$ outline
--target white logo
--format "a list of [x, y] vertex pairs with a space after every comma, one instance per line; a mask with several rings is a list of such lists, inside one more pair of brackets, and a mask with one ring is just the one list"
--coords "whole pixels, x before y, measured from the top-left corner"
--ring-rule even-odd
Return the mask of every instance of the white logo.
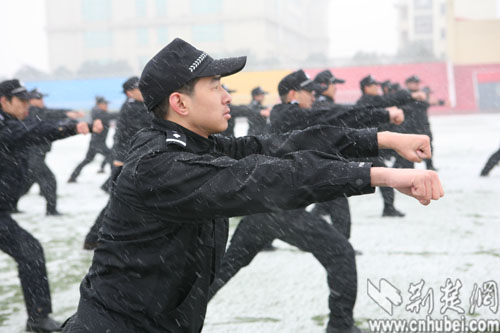
[[180, 138], [182, 136], [180, 135], [176, 133], [175, 133], [172, 135], [176, 138]]
[[191, 73], [195, 71], [196, 69], [207, 56], [207, 55], [204, 51], [191, 65], [190, 67], [189, 65], [189, 70]]

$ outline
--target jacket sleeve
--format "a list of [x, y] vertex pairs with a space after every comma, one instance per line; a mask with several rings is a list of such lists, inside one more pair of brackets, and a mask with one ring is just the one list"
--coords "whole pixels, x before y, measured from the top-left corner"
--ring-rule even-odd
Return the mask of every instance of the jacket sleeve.
[[385, 109], [368, 106], [348, 105], [336, 105], [331, 110], [327, 110], [326, 112], [330, 111], [333, 115], [339, 125], [336, 126], [342, 126], [355, 128], [378, 127], [390, 123], [389, 112]]
[[329, 154], [340, 155], [344, 157], [370, 157], [378, 155], [377, 129], [357, 129], [328, 126], [314, 126], [303, 130], [298, 130], [283, 134], [267, 136], [250, 136], [237, 138], [235, 139], [222, 136], [216, 136], [218, 150], [236, 159], [239, 159], [254, 154], [261, 154], [270, 156], [281, 157], [288, 153], [303, 150], [315, 150]]
[[125, 107], [121, 112], [121, 114], [117, 121], [116, 125], [116, 129], [114, 137], [113, 150], [113, 156], [114, 160], [121, 161], [123, 162], [125, 159], [128, 147], [127, 132], [128, 127], [129, 129], [127, 110]]
[[45, 117], [42, 119], [45, 120], [53, 120], [51, 121], [58, 120], [63, 120], [68, 118], [67, 116], [67, 112], [72, 111], [68, 109], [46, 109], [45, 111], [44, 109]]
[[29, 145], [42, 144], [48, 141], [53, 141], [71, 136], [77, 134], [76, 129], [76, 122], [71, 120], [58, 122], [48, 121], [42, 121], [32, 120], [28, 121], [6, 120], [0, 126], [0, 142], [15, 145]]
[[165, 217], [169, 217], [189, 223], [204, 222], [195, 220], [222, 217], [239, 216], [285, 209], [294, 209], [306, 206], [314, 202], [319, 202], [339, 197], [371, 193], [375, 190], [370, 185], [370, 163], [348, 162], [320, 152], [312, 151], [298, 151], [278, 157], [259, 155], [253, 155], [237, 160], [230, 157], [213, 154], [198, 155], [185, 152], [175, 152], [153, 153], [140, 159], [131, 171], [133, 175], [134, 185], [148, 210]]
[[232, 117], [247, 117], [252, 116], [255, 112], [255, 111], [245, 105], [230, 105], [230, 113]]
[[374, 96], [365, 102], [361, 101], [358, 102], [357, 105], [364, 105], [377, 108], [382, 108], [396, 106], [401, 106], [406, 104], [412, 101], [413, 99], [408, 91], [404, 90], [400, 90], [396, 92], [391, 94], [380, 96], [381, 95]]

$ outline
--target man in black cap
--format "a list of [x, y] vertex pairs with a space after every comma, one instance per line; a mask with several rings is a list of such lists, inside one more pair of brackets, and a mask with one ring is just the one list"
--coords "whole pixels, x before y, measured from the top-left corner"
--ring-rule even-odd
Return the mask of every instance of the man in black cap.
[[108, 106], [109, 102], [102, 96], [96, 96], [96, 104], [91, 112], [93, 122], [98, 119], [102, 121], [104, 129], [101, 133], [93, 133], [90, 141], [88, 150], [85, 158], [75, 169], [69, 178], [68, 183], [75, 183], [83, 168], [93, 160], [98, 153], [104, 156], [104, 159], [98, 172], [103, 174], [105, 165], [112, 163], [112, 156], [111, 149], [106, 144], [107, 135], [108, 133], [111, 120], [118, 118], [119, 114], [118, 112], [112, 113], [108, 111]]
[[[403, 109], [408, 117], [407, 122], [402, 127], [402, 133], [410, 133], [428, 135], [431, 140], [431, 148], [432, 146], [433, 138], [428, 115], [428, 110], [431, 105], [427, 99], [427, 95], [422, 91], [420, 89], [420, 78], [416, 75], [412, 75], [405, 80], [406, 90], [412, 94], [418, 93], [423, 95], [425, 97], [412, 100], [412, 101], [404, 105]], [[396, 164], [398, 167], [409, 168], [413, 168], [414, 166], [413, 162], [397, 159]], [[425, 160], [427, 170], [436, 170], [433, 164], [432, 158], [431, 158]]]
[[[410, 93], [404, 90], [402, 90], [389, 94], [380, 95], [378, 87], [382, 84], [377, 81], [370, 74], [360, 81], [360, 86], [362, 95], [356, 104], [362, 106], [385, 107], [401, 107], [409, 103], [413, 100], [421, 100], [425, 99], [425, 95], [420, 92], [414, 92]], [[384, 205], [382, 216], [387, 217], [403, 217], [406, 215], [394, 207], [394, 198], [395, 196], [394, 189], [389, 187], [384, 187], [379, 189], [383, 197]], [[384, 159], [389, 157], [389, 154], [375, 158], [369, 159], [376, 167], [386, 167]], [[385, 124], [378, 129], [383, 130], [390, 130], [395, 129], [388, 124]]]
[[333, 107], [335, 103], [335, 97], [337, 90], [337, 84], [341, 84], [345, 83], [345, 80], [337, 78], [332, 74], [330, 70], [325, 70], [318, 73], [314, 79], [315, 82], [321, 86], [321, 91], [317, 91], [318, 95], [314, 103], [313, 107], [318, 108], [322, 105], [326, 105], [328, 107]]
[[[123, 91], [127, 98], [120, 111], [120, 115], [116, 125], [116, 129], [114, 137], [114, 143], [112, 148], [113, 162], [111, 175], [105, 186], [109, 189], [113, 175], [118, 172], [117, 168], [121, 168], [127, 156], [131, 141], [135, 134], [139, 132], [141, 129], [150, 127], [153, 119], [152, 114], [147, 111], [141, 92], [138, 87], [139, 83], [139, 78], [135, 76], [126, 80], [123, 84]], [[86, 235], [83, 248], [87, 250], [93, 250], [97, 246], [98, 236], [98, 232], [102, 225], [105, 212], [109, 203], [109, 201], [98, 216], [94, 224], [87, 235]]]
[[[23, 191], [23, 194], [28, 192], [34, 183], [38, 183], [41, 193], [47, 201], [46, 210], [46, 215], [51, 216], [56, 216], [61, 215], [57, 209], [57, 184], [55, 176], [48, 166], [45, 161], [45, 156], [51, 149], [51, 142], [47, 141], [39, 145], [30, 147], [28, 151], [28, 170], [29, 170]], [[85, 115], [81, 112], [75, 111], [68, 109], [50, 109], [46, 107], [44, 99], [47, 95], [40, 92], [36, 89], [29, 91], [30, 102], [29, 114], [25, 121], [52, 121], [56, 122], [61, 120], [82, 118]]]
[[[350, 238], [351, 224], [351, 217], [348, 199], [345, 197], [340, 197], [334, 200], [315, 204], [311, 212], [319, 217], [328, 216], [332, 224], [348, 239]], [[316, 97], [312, 108], [328, 108], [341, 107], [341, 105], [335, 103], [335, 97], [337, 90], [337, 84], [341, 84], [345, 83], [345, 80], [335, 77], [330, 70], [323, 70], [317, 74], [313, 81], [322, 88], [316, 92]], [[355, 250], [356, 254], [360, 254], [360, 251]]]
[[[50, 293], [43, 250], [41, 244], [28, 232], [19, 226], [16, 221], [11, 218], [10, 212], [15, 207], [22, 193], [23, 185], [28, 172], [27, 149], [31, 146], [35, 146], [81, 133], [89, 133], [89, 126], [85, 123], [77, 123], [69, 120], [59, 121], [43, 121], [29, 120], [23, 121], [28, 115], [29, 101], [29, 94], [25, 87], [21, 86], [17, 79], [0, 82], [0, 182], [1, 186], [0, 197], [0, 249], [14, 259], [17, 264], [24, 298], [28, 315], [26, 330], [32, 332], [44, 332], [61, 331], [60, 324], [48, 316], [52, 311]], [[97, 123], [94, 130], [99, 130]]]
[[[349, 230], [339, 229], [326, 222], [323, 218], [302, 208], [291, 210], [280, 210], [276, 207], [277, 212], [251, 215], [243, 218], [234, 233], [222, 263], [220, 271], [210, 291], [211, 298], [242, 268], [248, 265], [263, 248], [276, 238], [298, 247], [302, 250], [312, 253], [326, 269], [331, 292], [329, 297], [330, 317], [327, 332], [357, 332], [352, 323], [352, 313], [357, 286], [356, 281], [356, 268], [353, 249], [347, 239]], [[356, 106], [344, 107], [323, 105], [321, 109], [311, 109], [315, 99], [313, 92], [321, 91], [321, 87], [315, 82], [309, 79], [301, 69], [284, 77], [278, 85], [278, 91], [283, 103], [275, 106], [271, 113], [271, 128], [274, 133], [282, 133], [286, 136], [289, 131], [304, 129], [313, 125], [339, 125], [343, 127], [347, 124], [362, 127], [366, 124], [375, 124], [389, 122], [389, 119], [399, 119], [401, 112], [396, 112], [390, 116], [388, 111], [379, 109], [375, 110]], [[339, 131], [346, 130], [339, 127]]]
[[247, 135], [263, 135], [268, 134], [268, 120], [270, 113], [270, 108], [263, 105], [263, 103], [268, 92], [263, 90], [260, 86], [254, 88], [251, 92], [251, 96], [252, 100], [248, 106], [253, 112], [249, 114], [247, 118], [249, 127]]
[[[315, 201], [328, 200], [340, 195], [360, 194], [373, 191], [372, 185], [392, 184], [426, 204], [443, 195], [437, 174], [428, 171], [377, 169], [364, 164], [346, 162], [326, 153], [353, 155], [377, 153], [377, 146], [398, 145], [405, 154], [418, 160], [427, 155], [427, 138], [390, 133], [382, 135], [370, 130], [351, 130], [344, 132], [337, 128], [324, 126], [273, 137], [246, 137], [238, 139], [211, 135], [225, 131], [230, 116], [230, 95], [221, 87], [220, 78], [240, 71], [245, 65], [246, 57], [215, 60], [208, 55], [180, 39], [175, 39], [146, 64], [139, 85], [147, 107], [155, 116], [151, 129], [140, 131], [134, 140], [121, 172], [117, 175], [91, 267], [80, 287], [81, 296], [77, 312], [66, 324], [65, 332], [200, 332], [204, 321], [209, 289], [219, 268], [224, 253], [228, 232], [228, 217], [270, 211], [277, 208], [288, 209], [301, 207]], [[325, 153], [311, 151], [313, 147]]]

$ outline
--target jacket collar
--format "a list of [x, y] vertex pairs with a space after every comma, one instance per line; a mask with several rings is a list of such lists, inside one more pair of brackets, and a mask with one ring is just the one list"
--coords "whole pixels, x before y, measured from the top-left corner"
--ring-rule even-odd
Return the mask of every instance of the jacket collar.
[[152, 123], [153, 128], [166, 134], [167, 138], [167, 142], [177, 144], [185, 147], [185, 150], [195, 153], [201, 153], [214, 152], [216, 149], [216, 143], [212, 135], [207, 138], [205, 138], [195, 133], [176, 123], [167, 120], [159, 119], [155, 117]]

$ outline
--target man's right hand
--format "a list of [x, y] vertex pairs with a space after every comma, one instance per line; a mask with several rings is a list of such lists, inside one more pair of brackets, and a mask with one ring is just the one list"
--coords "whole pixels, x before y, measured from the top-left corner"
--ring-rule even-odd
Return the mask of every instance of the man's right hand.
[[394, 124], [399, 125], [404, 122], [404, 115], [403, 110], [397, 107], [390, 107], [385, 109], [389, 112], [390, 122], [390, 123]]
[[124, 163], [120, 161], [115, 160], [114, 159], [113, 164], [115, 167], [120, 167], [124, 165]]
[[95, 133], [101, 133], [103, 130], [103, 125], [101, 120], [99, 119], [94, 120], [94, 121], [92, 125], [92, 132]]
[[397, 169], [372, 167], [370, 171], [371, 181], [371, 186], [387, 186], [392, 187], [404, 194], [416, 198], [422, 205], [428, 205], [433, 200], [437, 200], [444, 196], [444, 191], [437, 173], [433, 171], [426, 170], [404, 169]]

